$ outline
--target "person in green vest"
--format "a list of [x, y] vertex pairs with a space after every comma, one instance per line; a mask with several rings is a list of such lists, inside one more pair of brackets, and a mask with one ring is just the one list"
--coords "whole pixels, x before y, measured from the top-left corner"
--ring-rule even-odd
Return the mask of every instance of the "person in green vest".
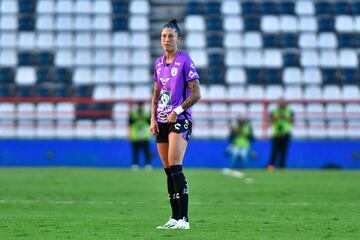
[[229, 138], [230, 143], [226, 150], [226, 151], [230, 156], [231, 160], [230, 165], [231, 168], [243, 168], [247, 167], [248, 154], [250, 149], [251, 144], [254, 138], [252, 128], [250, 124], [247, 120], [243, 118], [239, 118], [235, 126], [231, 130]]
[[293, 111], [289, 108], [284, 100], [280, 99], [278, 102], [278, 107], [271, 112], [270, 119], [272, 127], [272, 149], [271, 153], [270, 162], [268, 166], [268, 170], [273, 170], [276, 165], [280, 168], [284, 168], [286, 165], [286, 157], [289, 144], [291, 138], [291, 134], [294, 117]]
[[134, 170], [139, 169], [139, 157], [141, 149], [144, 153], [145, 159], [145, 169], [152, 169], [151, 162], [150, 145], [149, 141], [151, 137], [151, 134], [149, 130], [150, 122], [150, 113], [144, 109], [144, 102], [138, 102], [132, 106], [129, 118], [129, 123], [130, 133], [129, 138], [131, 142], [132, 146], [132, 167]]

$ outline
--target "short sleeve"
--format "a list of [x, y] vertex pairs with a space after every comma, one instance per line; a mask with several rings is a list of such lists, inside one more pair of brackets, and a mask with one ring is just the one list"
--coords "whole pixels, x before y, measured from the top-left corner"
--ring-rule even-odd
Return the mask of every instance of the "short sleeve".
[[156, 82], [158, 82], [158, 80], [156, 68], [154, 63], [153, 70], [153, 80]]
[[197, 79], [199, 79], [199, 75], [192, 60], [188, 57], [184, 63], [185, 78], [187, 82], [190, 81]]

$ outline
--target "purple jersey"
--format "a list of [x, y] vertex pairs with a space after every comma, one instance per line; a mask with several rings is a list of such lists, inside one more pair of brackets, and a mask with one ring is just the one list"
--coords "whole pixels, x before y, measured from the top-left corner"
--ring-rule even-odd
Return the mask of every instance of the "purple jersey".
[[[187, 54], [180, 50], [170, 65], [166, 66], [166, 56], [165, 54], [160, 57], [155, 61], [154, 66], [154, 71], [153, 78], [158, 84], [161, 91], [160, 96], [157, 103], [157, 121], [165, 123], [168, 115], [177, 107], [182, 104], [185, 99], [190, 95], [190, 91], [188, 87], [187, 82], [200, 78], [196, 70], [193, 62]], [[178, 119], [181, 120], [186, 119], [191, 120], [191, 111], [192, 110], [188, 109], [178, 116]]]

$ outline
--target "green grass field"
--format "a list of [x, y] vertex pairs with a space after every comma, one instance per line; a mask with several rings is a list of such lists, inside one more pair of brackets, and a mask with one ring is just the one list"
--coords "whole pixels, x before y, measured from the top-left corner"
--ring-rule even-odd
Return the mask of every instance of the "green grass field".
[[[190, 186], [190, 230], [156, 230], [156, 226], [165, 222], [170, 214], [165, 184], [165, 175], [161, 169], [148, 172], [141, 170], [137, 172], [123, 169], [46, 168], [0, 168], [0, 239], [125, 239], [254, 239], [342, 239], [360, 239], [360, 172], [352, 171], [276, 171], [272, 172], [247, 170], [243, 179], [224, 175], [220, 170], [185, 169]], [[249, 184], [244, 178], [252, 178], [253, 182]]]

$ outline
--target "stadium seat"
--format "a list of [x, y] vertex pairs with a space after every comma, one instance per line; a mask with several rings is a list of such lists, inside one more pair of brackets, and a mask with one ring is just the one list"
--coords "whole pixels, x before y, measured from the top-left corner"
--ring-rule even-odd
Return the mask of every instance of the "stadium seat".
[[336, 51], [332, 50], [323, 50], [320, 52], [319, 63], [320, 67], [327, 68], [336, 68], [338, 65], [338, 56]]
[[320, 32], [333, 32], [335, 29], [335, 23], [333, 18], [332, 17], [332, 16], [325, 15], [318, 18], [319, 33]]
[[113, 98], [113, 90], [111, 86], [107, 85], [98, 85], [94, 87], [93, 96], [92, 96], [94, 100], [98, 100], [111, 99]]
[[344, 1], [337, 1], [335, 2], [334, 3], [334, 13], [337, 15], [351, 15], [352, 13], [352, 7], [350, 2]]
[[299, 35], [298, 46], [301, 48], [316, 48], [318, 43], [317, 42], [317, 37], [315, 33], [302, 33]]
[[244, 23], [244, 31], [260, 31], [260, 19], [258, 15], [244, 15], [243, 19]]
[[284, 90], [284, 99], [289, 100], [298, 100], [303, 99], [303, 92], [301, 87], [299, 86], [286, 86]]
[[74, 7], [75, 13], [88, 14], [92, 13], [92, 1], [90, 0], [76, 0], [78, 1], [74, 1]]
[[28, 86], [28, 85], [26, 86], [17, 86], [16, 91], [16, 97], [33, 97], [34, 95], [34, 90], [33, 86]]
[[148, 86], [144, 85], [138, 85], [133, 88], [133, 95], [131, 96], [133, 100], [146, 100], [151, 98], [151, 90]]
[[186, 39], [185, 37], [185, 45], [189, 48], [204, 48], [206, 47], [206, 43], [205, 34], [201, 32], [189, 32], [187, 35]]
[[57, 84], [55, 88], [54, 89], [54, 97], [63, 98], [68, 97], [72, 97], [73, 94], [72, 89], [72, 88], [67, 85], [61, 84]]
[[303, 67], [315, 67], [319, 66], [319, 57], [317, 51], [311, 50], [304, 50], [301, 55], [301, 57], [300, 62]]
[[264, 88], [261, 86], [248, 85], [245, 95], [247, 100], [248, 99], [253, 100], [260, 99], [260, 100], [265, 98], [265, 95]]
[[36, 81], [36, 76], [35, 69], [32, 67], [19, 67], [17, 70], [16, 74], [15, 81], [18, 85], [34, 85]]
[[298, 32], [298, 28], [299, 28], [298, 24], [298, 20], [297, 17], [293, 16], [286, 15], [284, 16], [280, 16], [279, 21], [280, 19], [280, 31], [283, 32], [290, 33], [294, 33]]
[[92, 12], [96, 14], [110, 14], [111, 12], [111, 2], [115, 2], [113, 1], [94, 1], [93, 6]]
[[260, 68], [246, 68], [247, 84], [265, 84], [264, 75], [264, 70]]
[[242, 51], [238, 50], [232, 50], [234, 49], [226, 51], [225, 55], [225, 59], [224, 62], [226, 66], [231, 66], [229, 67], [238, 66], [242, 66], [244, 64], [243, 61], [243, 56]]
[[150, 6], [148, 1], [144, 0], [135, 0], [130, 2], [129, 11], [130, 14], [148, 14], [150, 11]]
[[[235, 100], [244, 99], [245, 97], [245, 91], [243, 86], [231, 85], [228, 89], [227, 98], [230, 99]], [[235, 104], [236, 103], [232, 104], [231, 103], [230, 107]]]
[[67, 14], [73, 13], [74, 9], [73, 1], [63, 0], [59, 0], [57, 1], [56, 12], [59, 13], [69, 13]]
[[17, 115], [16, 116], [17, 111], [16, 108], [17, 108], [15, 103], [9, 103], [4, 102], [0, 103], [0, 112], [2, 120], [15, 120]]
[[50, 66], [54, 65], [54, 54], [52, 52], [46, 51], [40, 51], [42, 52], [38, 52], [38, 54], [34, 57], [36, 57], [35, 59], [36, 65], [41, 66]]
[[89, 66], [93, 64], [94, 58], [94, 54], [89, 50], [77, 50], [75, 53], [75, 59], [74, 64], [78, 66]]
[[129, 105], [126, 103], [115, 103], [113, 106], [113, 108], [112, 113], [113, 113], [112, 117], [115, 121], [124, 123], [125, 124], [129, 123], [128, 122], [128, 116], [130, 109], [129, 110]]
[[16, 31], [14, 30], [18, 29], [18, 23], [17, 18], [13, 15], [6, 16], [5, 14], [5, 16], [1, 16], [0, 21], [0, 29], [3, 30], [7, 30]]
[[221, 120], [222, 120], [226, 121], [227, 117], [228, 107], [226, 103], [214, 103], [210, 104], [210, 120], [215, 122]]
[[20, 139], [34, 139], [35, 135], [36, 137], [35, 131], [36, 127], [34, 121], [30, 120], [20, 120], [17, 125], [16, 133], [16, 137]]
[[339, 86], [335, 85], [327, 85], [329, 86], [324, 86], [323, 91], [323, 99], [326, 100], [340, 100], [341, 98], [341, 90]]
[[113, 64], [116, 65], [129, 65], [130, 63], [130, 55], [129, 50], [125, 49], [120, 49], [122, 50], [115, 50], [113, 56]]
[[265, 92], [265, 96], [267, 100], [276, 100], [282, 97], [283, 97], [283, 88], [281, 86], [277, 85], [278, 86], [267, 86]]
[[358, 86], [354, 85], [346, 85], [344, 86], [343, 86], [341, 94], [343, 100], [346, 100], [351, 99], [355, 100], [360, 98], [360, 91]]
[[127, 86], [117, 86], [114, 91], [114, 99], [127, 99], [131, 98], [132, 95], [131, 88]]
[[220, 10], [221, 12], [224, 16], [229, 15], [239, 15], [241, 12], [241, 5], [238, 1], [234, 0], [228, 0], [224, 1], [221, 1], [221, 6]]
[[300, 69], [301, 68], [293, 67], [288, 67], [284, 68], [282, 76], [283, 81], [286, 85], [290, 84], [301, 84], [302, 82], [302, 73]]
[[259, 14], [260, 12], [260, 6], [258, 2], [250, 1], [243, 1], [242, 3], [241, 1], [241, 5], [242, 13], [243, 15], [254, 14]]
[[3, 48], [15, 48], [17, 45], [17, 38], [15, 33], [8, 33], [4, 32], [0, 37], [0, 47]]
[[49, 15], [47, 15], [41, 16], [41, 15], [37, 17], [36, 24], [36, 28], [37, 30], [46, 31], [53, 31], [55, 27], [55, 22], [53, 16]]
[[281, 68], [283, 65], [283, 60], [282, 55], [280, 50], [276, 49], [265, 49], [264, 52], [263, 58], [264, 58], [263, 62], [265, 67], [270, 68]]
[[221, 48], [224, 46], [222, 45], [223, 39], [223, 35], [221, 34], [216, 33], [212, 33], [207, 35], [207, 47], [210, 48]]
[[111, 30], [112, 26], [112, 20], [109, 16], [103, 15], [95, 15], [95, 19], [94, 17], [93, 22], [92, 29], [100, 31], [107, 31]]
[[56, 2], [55, 1], [43, 0], [38, 0], [36, 6], [36, 12], [42, 14], [53, 14], [55, 10], [55, 6]]
[[322, 91], [320, 87], [318, 86], [307, 86], [304, 90], [304, 99], [307, 100], [321, 100], [322, 98]]
[[207, 80], [209, 84], [224, 84], [224, 82], [225, 74], [224, 69], [225, 68], [214, 65], [213, 66], [209, 65], [211, 66], [209, 70], [208, 69]]
[[93, 84], [93, 73], [91, 68], [87, 67], [82, 67], [80, 68], [76, 68], [74, 71], [74, 76], [73, 83], [76, 85], [86, 85]]
[[68, 44], [70, 47], [73, 43], [77, 49], [85, 48], [89, 48], [93, 46], [94, 45], [93, 41], [93, 37], [90, 33], [86, 32], [80, 32], [75, 35], [75, 39], [73, 41], [70, 36], [65, 36], [67, 35], [63, 36], [67, 38], [64, 40], [69, 42]]
[[35, 104], [31, 103], [18, 103], [16, 113], [17, 115], [17, 119], [22, 120], [31, 120], [35, 119], [36, 115], [35, 106]]
[[145, 31], [150, 29], [150, 25], [149, 20], [147, 16], [137, 15], [132, 15], [129, 20], [128, 27], [129, 25], [129, 30], [136, 31], [136, 30], [141, 31]]
[[57, 15], [55, 26], [56, 26], [56, 30], [61, 31], [68, 31], [73, 30], [74, 25], [73, 21], [74, 21], [71, 15], [59, 15], [58, 17]]
[[56, 55], [55, 60], [55, 64], [60, 67], [69, 67], [73, 66], [74, 62], [73, 61], [73, 52], [69, 50], [59, 50], [57, 54]]
[[340, 121], [342, 121], [344, 117], [344, 110], [342, 104], [334, 103], [327, 103], [325, 107], [325, 110], [326, 118], [331, 121], [335, 120]]
[[248, 67], [254, 68], [255, 67], [259, 67], [263, 66], [264, 63], [262, 62], [264, 61], [262, 52], [259, 50], [249, 50], [245, 52], [244, 65]]
[[338, 121], [329, 121], [327, 128], [326, 135], [331, 139], [335, 138], [338, 139], [340, 138], [344, 139], [345, 137], [346, 131], [346, 127], [343, 121], [342, 121], [336, 120]]
[[33, 50], [35, 47], [35, 34], [32, 32], [20, 32], [18, 35], [18, 48], [21, 49]]
[[15, 14], [18, 13], [19, 9], [18, 2], [16, 1], [8, 0], [4, 0], [0, 2], [0, 12], [3, 13], [11, 13]]
[[314, 32], [318, 31], [318, 24], [315, 18], [316, 17], [305, 15], [307, 16], [300, 16], [299, 19], [299, 30], [302, 32]]
[[278, 17], [276, 16], [266, 16], [266, 15], [262, 17], [260, 25], [262, 32], [269, 33], [278, 33], [280, 30], [280, 22]]
[[55, 137], [56, 133], [55, 129], [55, 125], [53, 121], [47, 120], [41, 120], [37, 121], [35, 132], [35, 137], [39, 139], [51, 139]]
[[303, 82], [306, 84], [312, 85], [313, 84], [318, 84], [322, 83], [323, 79], [322, 80], [322, 75], [319, 69], [317, 68], [304, 68], [303, 73]]
[[279, 48], [280, 46], [280, 36], [277, 34], [263, 34], [263, 44], [264, 48]]
[[95, 137], [97, 138], [104, 139], [108, 139], [113, 137], [114, 136], [113, 125], [112, 121], [108, 120], [97, 120], [95, 123]]
[[[242, 47], [242, 38], [240, 32], [229, 32], [225, 33], [225, 36], [223, 40], [223, 44], [225, 48], [231, 48], [230, 52], [233, 51], [233, 48], [238, 48]], [[201, 42], [201, 38], [200, 37], [198, 41]], [[238, 60], [240, 60], [239, 58]], [[234, 64], [236, 64], [235, 62]]]
[[315, 2], [315, 12], [317, 15], [328, 14], [333, 14], [334, 10], [333, 12], [333, 7], [332, 3], [325, 1], [318, 1], [320, 2]]
[[110, 68], [104, 67], [99, 67], [94, 69], [94, 77], [93, 79], [95, 84], [108, 84], [113, 83], [112, 74]]
[[225, 75], [225, 82], [228, 84], [244, 84], [246, 81], [246, 76], [245, 72], [243, 68], [231, 67], [229, 68], [227, 68]]
[[341, 83], [339, 71], [335, 68], [329, 68], [325, 69], [322, 69], [322, 72], [323, 84], [339, 84]]
[[280, 43], [283, 48], [298, 48], [298, 36], [296, 34], [286, 33], [288, 34], [283, 34], [280, 38]]
[[37, 34], [36, 44], [36, 48], [39, 49], [53, 49], [55, 46], [55, 39], [53, 34], [49, 33], [41, 33]]
[[1, 120], [0, 123], [0, 138], [4, 139], [8, 139], [15, 138], [16, 136], [16, 129], [15, 122], [11, 120]]
[[14, 97], [15, 93], [14, 88], [14, 84], [2, 84], [2, 86], [0, 86], [0, 96], [5, 97]]
[[204, 13], [207, 14], [219, 14], [220, 12], [221, 4], [219, 2], [213, 1], [208, 1], [210, 2], [205, 2], [204, 5]]
[[264, 15], [276, 15], [278, 14], [278, 10], [277, 5], [275, 2], [267, 1], [265, 1], [260, 4], [260, 12]]
[[73, 77], [73, 73], [71, 69], [65, 68], [56, 68], [54, 72], [54, 79], [56, 83], [69, 83], [71, 82]]
[[307, 134], [308, 138], [313, 139], [320, 139], [326, 137], [326, 126], [324, 122], [322, 121], [312, 121], [311, 123], [310, 121], [307, 127]]
[[122, 83], [127, 84], [130, 80], [130, 73], [128, 68], [126, 67], [118, 67], [114, 69], [112, 78], [114, 82], [115, 83], [117, 84]]
[[347, 123], [346, 130], [346, 136], [351, 139], [357, 139], [360, 134], [360, 122], [358, 121], [350, 121]]
[[220, 31], [222, 28], [223, 23], [221, 18], [219, 16], [215, 15], [211, 15], [207, 17], [206, 18], [206, 27], [208, 31]]
[[85, 120], [80, 120], [76, 121], [75, 128], [75, 132], [74, 136], [79, 139], [95, 137], [93, 136], [95, 135], [93, 131], [89, 131], [89, 129], [93, 129], [94, 128], [94, 124], [93, 121], [83, 119]]
[[112, 36], [113, 36], [112, 41], [112, 45], [117, 48], [125, 48], [129, 46], [130, 46], [130, 34], [128, 32], [122, 31], [124, 32], [114, 32]]
[[319, 33], [318, 40], [318, 46], [321, 48], [337, 48], [338, 45], [337, 40], [337, 39], [334, 33], [330, 32], [322, 32], [324, 33]]
[[[96, 66], [110, 66], [112, 62], [112, 54], [110, 50], [106, 49], [106, 50], [99, 49], [95, 51], [94, 52], [94, 60], [93, 64]], [[146, 61], [147, 59], [142, 58], [140, 62], [139, 60], [140, 64], [142, 61]], [[133, 56], [138, 56], [137, 52], [135, 52]], [[142, 57], [144, 56], [139, 56]]]
[[315, 13], [315, 9], [313, 1], [305, 0], [300, 0], [295, 2], [295, 13], [299, 15], [313, 15]]
[[3, 85], [9, 83], [14, 83], [15, 81], [15, 72], [13, 68], [5, 67], [1, 67], [0, 70], [0, 79], [1, 85]]
[[42, 84], [40, 85], [36, 85], [36, 87], [34, 89], [34, 95], [35, 97], [44, 98], [52, 97], [53, 95], [53, 91], [52, 87], [51, 87], [47, 84]]
[[60, 121], [71, 121], [75, 119], [75, 107], [73, 103], [65, 102], [61, 102], [56, 104], [55, 109], [56, 119]]
[[354, 26], [354, 22], [352, 16], [344, 15], [340, 15], [336, 17], [335, 22], [335, 28], [337, 32], [345, 32], [350, 33], [354, 31], [355, 30]]
[[295, 3], [290, 1], [282, 1], [278, 3], [278, 11], [279, 15], [294, 15], [295, 13]]
[[130, 38], [131, 46], [135, 48], [149, 48], [150, 46], [150, 39], [148, 34], [143, 32], [136, 32], [132, 33]]
[[113, 15], [112, 19], [112, 23], [113, 31], [122, 31], [120, 32], [127, 31], [128, 29], [128, 24], [129, 26], [128, 18], [126, 16], [122, 15]]
[[41, 120], [50, 120], [54, 119], [56, 115], [55, 106], [53, 103], [45, 102], [41, 102], [43, 103], [38, 103], [36, 106], [36, 119]]
[[189, 15], [185, 18], [184, 25], [185, 29], [189, 31], [205, 31], [206, 28], [205, 21], [204, 17], [200, 15]]
[[[112, 2], [112, 9], [114, 14], [128, 14], [129, 10], [129, 5], [128, 1], [116, 0], [110, 2]], [[99, 2], [101, 1], [97, 1], [95, 2]]]
[[300, 66], [300, 55], [298, 50], [293, 50], [289, 51], [283, 51], [283, 65], [289, 67], [296, 67]]
[[147, 83], [151, 82], [152, 77], [151, 77], [149, 72], [148, 67], [133, 67], [130, 72], [130, 80], [132, 83], [139, 84]]
[[59, 48], [69, 48], [74, 46], [74, 42], [73, 35], [71, 33], [63, 32], [59, 32], [56, 36], [56, 47]]
[[190, 49], [189, 54], [194, 62], [195, 62], [197, 67], [201, 68], [209, 66], [208, 65], [208, 58], [205, 50], [191, 50]]
[[207, 98], [211, 100], [217, 100], [221, 99], [222, 100], [226, 99], [226, 90], [224, 85], [216, 84], [212, 85], [211, 84], [208, 88], [208, 93]]

